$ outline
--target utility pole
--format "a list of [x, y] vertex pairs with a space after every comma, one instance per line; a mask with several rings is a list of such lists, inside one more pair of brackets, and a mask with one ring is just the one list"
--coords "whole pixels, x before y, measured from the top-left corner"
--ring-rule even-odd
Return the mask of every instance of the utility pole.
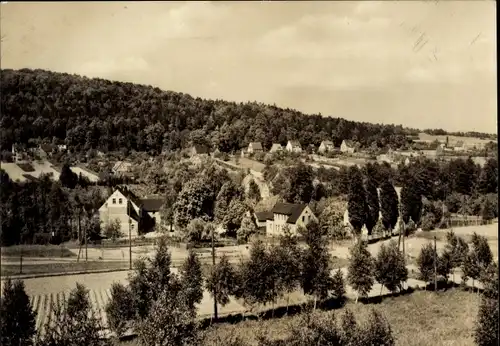
[[[216, 263], [215, 259], [215, 255], [214, 236], [214, 230], [215, 228], [212, 224], [211, 227], [211, 238], [212, 256], [212, 260], [213, 268], [215, 268]], [[214, 287], [213, 297], [214, 299], [214, 321], [216, 322], [218, 318], [218, 314], [217, 297], [216, 287]]]
[[127, 199], [127, 208], [128, 222], [129, 240], [129, 269], [132, 270], [132, 251], [131, 232], [131, 228], [130, 209], [130, 203]]
[[436, 240], [436, 236], [434, 236], [434, 272], [434, 289], [436, 293], [437, 291], [437, 257]]
[[85, 235], [85, 260], [87, 263], [88, 259], [88, 235], [87, 233], [88, 227], [89, 226], [85, 227], [85, 233], [84, 231]]

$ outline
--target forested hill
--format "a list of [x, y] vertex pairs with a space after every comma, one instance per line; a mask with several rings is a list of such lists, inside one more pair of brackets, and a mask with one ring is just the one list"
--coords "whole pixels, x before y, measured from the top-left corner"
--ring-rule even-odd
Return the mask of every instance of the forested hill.
[[297, 139], [304, 145], [312, 144], [319, 145], [322, 140], [331, 139], [339, 146], [343, 139], [359, 140], [361, 144], [367, 146], [375, 143], [380, 147], [390, 144], [398, 147], [406, 142], [405, 131], [402, 126], [380, 125], [350, 121], [338, 118], [309, 115], [290, 109], [256, 103], [240, 103], [194, 98], [189, 95], [136, 84], [110, 81], [42, 70], [3, 70], [1, 74], [1, 145], [3, 150], [10, 150], [12, 143], [28, 144], [35, 139], [51, 142], [64, 142], [77, 151], [93, 148], [105, 151], [123, 149], [158, 152], [163, 148], [172, 150], [184, 147], [193, 142], [204, 143], [224, 151], [238, 150], [252, 141], [260, 141], [268, 149], [274, 141], [284, 144], [290, 139]]

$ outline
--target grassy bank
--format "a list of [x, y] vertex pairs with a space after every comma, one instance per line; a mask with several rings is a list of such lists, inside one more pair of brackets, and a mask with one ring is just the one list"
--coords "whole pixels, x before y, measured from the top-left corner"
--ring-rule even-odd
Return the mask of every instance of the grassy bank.
[[[102, 262], [94, 261], [92, 262], [77, 262], [61, 263], [39, 264], [27, 264], [22, 266], [22, 275], [33, 274], [55, 274], [85, 271], [106, 270], [129, 269], [129, 261], [111, 262]], [[1, 270], [1, 277], [11, 276], [20, 274], [20, 268], [19, 264], [11, 264], [3, 265], [2, 263]]]
[[2, 257], [21, 257], [21, 253], [23, 257], [33, 257], [56, 258], [61, 258], [76, 257], [76, 255], [65, 246], [51, 245], [15, 245], [7, 247], [3, 247], [0, 249]]
[[[451, 345], [474, 345], [472, 334], [480, 297], [477, 295], [462, 291], [458, 289], [454, 289], [445, 292], [433, 293], [434, 292], [417, 291], [410, 295], [386, 298], [379, 305], [348, 302], [345, 307], [334, 311], [337, 316], [343, 313], [346, 307], [352, 310], [358, 321], [362, 322], [366, 319], [371, 308], [375, 308], [386, 316], [390, 323], [398, 345], [418, 346]], [[234, 325], [223, 324], [212, 327], [208, 330], [205, 346], [217, 346], [217, 337], [223, 338], [227, 335], [238, 335], [251, 345], [256, 345], [255, 336], [256, 332], [261, 331], [275, 339], [281, 338], [289, 334], [289, 327], [298, 321], [299, 316], [293, 316], [260, 321], [252, 320], [244, 321]], [[135, 340], [120, 343], [119, 346], [136, 346], [140, 344]]]

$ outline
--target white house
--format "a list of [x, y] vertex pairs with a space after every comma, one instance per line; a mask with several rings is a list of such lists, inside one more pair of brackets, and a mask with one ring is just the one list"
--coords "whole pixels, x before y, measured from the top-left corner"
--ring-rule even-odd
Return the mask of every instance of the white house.
[[279, 152], [283, 151], [283, 146], [282, 148], [281, 144], [277, 143], [273, 143], [271, 149], [270, 148], [270, 153]]
[[340, 151], [346, 153], [354, 153], [357, 149], [357, 143], [351, 140], [343, 140], [341, 144]]
[[318, 149], [318, 152], [322, 153], [334, 151], [335, 149], [334, 145], [332, 141], [322, 141]]
[[[305, 227], [312, 220], [318, 220], [307, 204], [299, 204], [277, 203], [272, 210], [265, 215], [266, 219], [266, 236], [277, 236], [283, 233], [285, 225], [288, 226], [292, 234], [296, 234], [298, 226], [302, 226]], [[263, 225], [262, 215], [260, 215], [256, 218], [260, 218], [258, 225]]]
[[298, 141], [292, 140], [294, 141], [288, 141], [287, 145], [286, 146], [286, 150], [290, 152], [301, 153], [302, 151], [302, 149], [300, 144]]
[[160, 209], [164, 203], [163, 199], [155, 198], [140, 199], [130, 191], [124, 188], [118, 187], [99, 209], [99, 214], [102, 228], [106, 227], [112, 220], [118, 220], [120, 225], [120, 229], [124, 237], [128, 237], [130, 225], [130, 232], [132, 237], [137, 237], [138, 233], [138, 227], [141, 210], [145, 212], [146, 222], [151, 221], [148, 227], [149, 232], [156, 225], [161, 224]]
[[252, 153], [263, 152], [263, 148], [260, 142], [250, 142], [247, 151], [250, 155]]

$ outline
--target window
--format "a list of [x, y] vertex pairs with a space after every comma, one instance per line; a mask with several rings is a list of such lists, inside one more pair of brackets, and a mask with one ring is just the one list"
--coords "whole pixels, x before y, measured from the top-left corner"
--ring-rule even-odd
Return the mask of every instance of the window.
[[302, 216], [302, 222], [306, 221], [305, 220], [305, 216]]
[[133, 230], [135, 225], [131, 223], [130, 226], [131, 226], [131, 230]]
[[114, 197], [112, 200], [112, 204], [116, 204], [116, 200]]
[[122, 202], [122, 198], [119, 198], [118, 204], [119, 203], [121, 206]]

